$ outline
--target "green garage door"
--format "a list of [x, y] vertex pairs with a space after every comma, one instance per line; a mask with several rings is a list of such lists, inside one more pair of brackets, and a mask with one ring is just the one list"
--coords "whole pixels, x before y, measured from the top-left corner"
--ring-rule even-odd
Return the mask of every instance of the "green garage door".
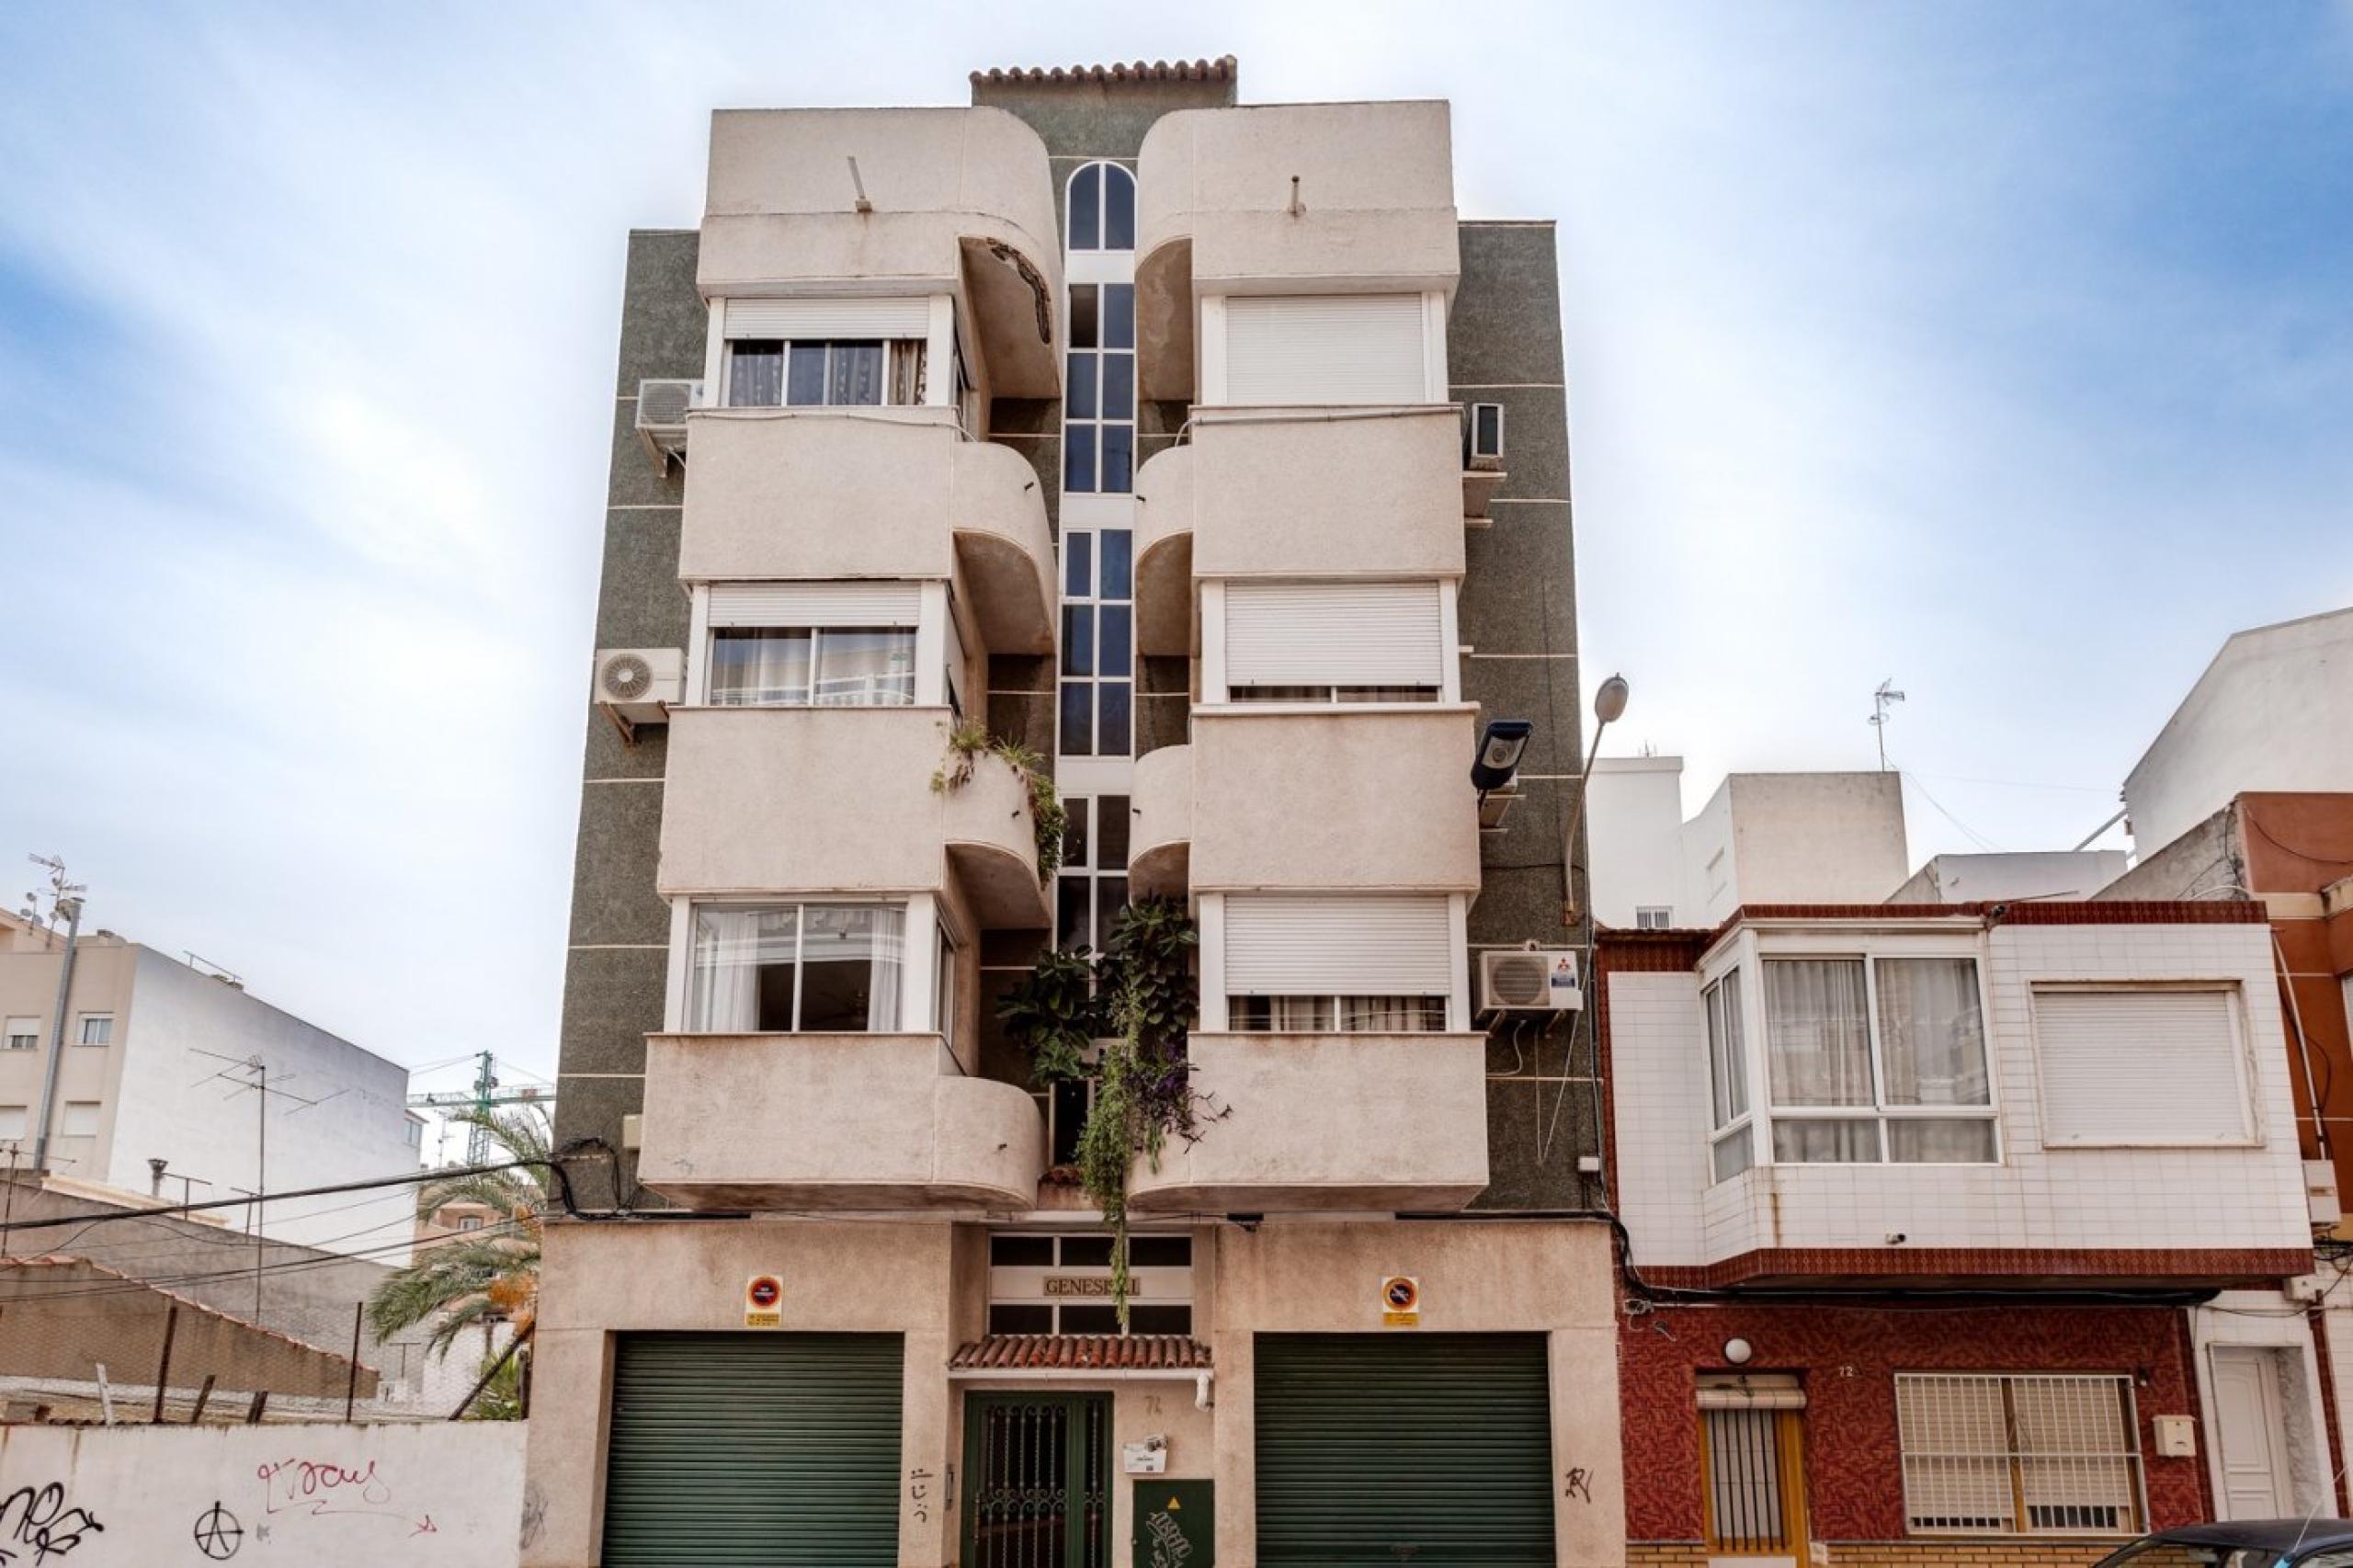
[[1258, 1335], [1256, 1340], [1256, 1535], [1261, 1568], [1324, 1568], [1409, 1562], [1415, 1568], [1548, 1568], [1554, 1562], [1546, 1343], [1542, 1335], [1471, 1335], [1398, 1333], [1377, 1335]]
[[890, 1568], [897, 1562], [903, 1344], [896, 1335], [626, 1334], [616, 1341], [602, 1562], [608, 1568]]

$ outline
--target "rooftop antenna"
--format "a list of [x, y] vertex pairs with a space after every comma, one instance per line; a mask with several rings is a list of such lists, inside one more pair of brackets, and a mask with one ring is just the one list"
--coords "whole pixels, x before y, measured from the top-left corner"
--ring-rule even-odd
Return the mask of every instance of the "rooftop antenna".
[[1880, 683], [1873, 694], [1873, 713], [1869, 722], [1875, 729], [1878, 749], [1880, 771], [1886, 772], [1889, 767], [1885, 745], [1885, 726], [1889, 719], [1888, 710], [1891, 704], [1905, 701], [1905, 693], [1893, 688], [1892, 676]]

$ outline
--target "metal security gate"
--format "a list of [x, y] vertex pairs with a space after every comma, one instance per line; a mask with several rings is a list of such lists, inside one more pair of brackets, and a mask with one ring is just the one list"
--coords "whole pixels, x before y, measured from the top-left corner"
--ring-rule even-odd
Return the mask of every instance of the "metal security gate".
[[965, 1492], [962, 1562], [966, 1568], [1108, 1568], [1109, 1561], [1109, 1409], [1107, 1396], [972, 1392], [966, 1399]]
[[1410, 1563], [1414, 1568], [1545, 1568], [1555, 1562], [1546, 1340], [1540, 1334], [1482, 1335], [1396, 1334], [1376, 1335], [1258, 1335], [1256, 1341], [1256, 1536], [1261, 1568], [1336, 1568], [1340, 1565]]
[[676, 1333], [622, 1335], [616, 1340], [601, 1563], [609, 1568], [890, 1568], [897, 1562], [903, 1343], [896, 1335]]
[[1712, 1408], [1702, 1410], [1708, 1521], [1707, 1540], [1711, 1555], [1797, 1556], [1805, 1540], [1800, 1416], [1792, 1410], [1771, 1408]]

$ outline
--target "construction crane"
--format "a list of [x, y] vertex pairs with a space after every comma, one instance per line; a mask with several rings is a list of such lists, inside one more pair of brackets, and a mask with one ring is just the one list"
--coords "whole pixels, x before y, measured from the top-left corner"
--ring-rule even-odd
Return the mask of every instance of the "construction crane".
[[[551, 1104], [555, 1092], [552, 1088], [532, 1085], [501, 1087], [495, 1070], [494, 1053], [485, 1050], [476, 1055], [479, 1069], [471, 1090], [409, 1095], [405, 1103], [411, 1109], [470, 1109], [485, 1114], [494, 1107], [513, 1104]], [[469, 1128], [466, 1160], [469, 1165], [486, 1164], [490, 1153], [488, 1130], [478, 1123]]]

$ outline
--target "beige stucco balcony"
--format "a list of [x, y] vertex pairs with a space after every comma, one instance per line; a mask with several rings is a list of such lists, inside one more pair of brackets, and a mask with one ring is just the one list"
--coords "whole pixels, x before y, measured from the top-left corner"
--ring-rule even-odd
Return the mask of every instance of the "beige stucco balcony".
[[1196, 1034], [1188, 1041], [1194, 1087], [1227, 1114], [1203, 1122], [1198, 1142], [1170, 1141], [1157, 1165], [1140, 1159], [1131, 1177], [1130, 1204], [1137, 1211], [1439, 1210], [1461, 1209], [1488, 1185], [1483, 1037], [1476, 1034]]
[[[713, 114], [708, 185], [697, 278], [705, 297], [956, 292], [961, 319], [975, 324], [985, 386], [997, 396], [1058, 397], [1059, 353], [1053, 332], [1062, 283], [1053, 180], [1043, 142], [1027, 125], [999, 108], [728, 109]], [[858, 211], [860, 183], [871, 210]]]
[[1193, 759], [1189, 744], [1158, 748], [1137, 760], [1131, 783], [1129, 878], [1131, 897], [1186, 896], [1193, 828]]
[[[1480, 885], [1476, 800], [1467, 774], [1475, 750], [1476, 709], [1469, 705], [1405, 704], [1381, 707], [1266, 706], [1199, 707], [1193, 711], [1189, 793], [1192, 835], [1188, 870], [1191, 891], [1475, 892]], [[1135, 795], [1147, 819], [1158, 812], [1140, 765]]]
[[659, 1034], [649, 1037], [638, 1176], [647, 1187], [688, 1209], [887, 1210], [1030, 1207], [1044, 1167], [1044, 1132], [1036, 1102], [1017, 1085], [956, 1074], [936, 1034]]
[[1196, 410], [1191, 442], [1154, 454], [1138, 472], [1137, 595], [1139, 644], [1150, 655], [1189, 653], [1195, 628], [1194, 584], [1199, 578], [1291, 577], [1460, 578], [1465, 567], [1460, 414], [1450, 404], [1352, 409], [1347, 418], [1286, 416], [1263, 410]]
[[1050, 925], [1051, 904], [1040, 885], [1033, 819], [1026, 789], [1008, 766], [990, 756], [977, 759], [971, 779], [954, 790], [935, 790], [930, 781], [944, 761], [950, 715], [945, 708], [859, 709], [854, 708], [676, 708], [671, 716], [656, 889], [665, 896], [816, 892], [835, 893], [943, 892], [964, 902], [983, 928], [1036, 929]]
[[1056, 599], [1053, 548], [1035, 472], [1010, 448], [965, 439], [946, 408], [799, 409], [700, 409], [688, 415], [693, 454], [685, 491], [678, 574], [685, 582], [859, 578], [961, 579], [991, 653], [1051, 653]]
[[1138, 178], [1137, 291], [1140, 377], [1144, 397], [1189, 399], [1194, 389], [1194, 301], [1210, 294], [1444, 291], [1451, 297], [1460, 275], [1448, 106], [1442, 100], [1266, 106], [1185, 110], [1162, 117], [1141, 144]]

